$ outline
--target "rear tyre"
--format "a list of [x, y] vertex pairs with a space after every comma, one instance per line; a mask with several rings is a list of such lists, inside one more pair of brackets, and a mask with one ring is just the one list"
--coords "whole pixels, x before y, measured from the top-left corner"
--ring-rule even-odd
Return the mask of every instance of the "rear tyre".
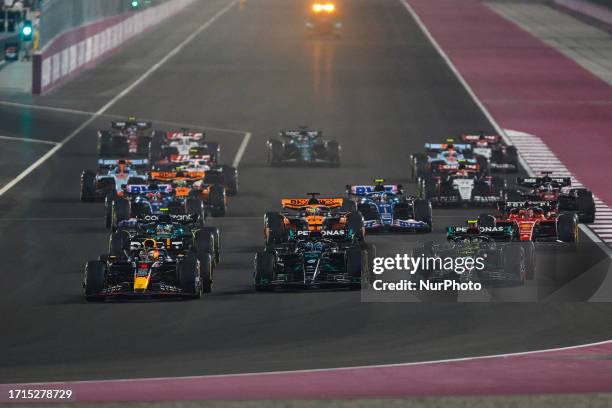
[[260, 251], [256, 254], [255, 261], [255, 275], [254, 273], [255, 289], [258, 291], [268, 291], [273, 290], [273, 286], [271, 284], [274, 278], [275, 260], [274, 255], [268, 252]]
[[100, 293], [105, 289], [106, 279], [106, 264], [100, 261], [88, 261], [85, 268], [84, 287], [86, 300], [90, 302], [103, 301], [106, 297]]
[[112, 218], [111, 227], [117, 227], [120, 222], [126, 220], [130, 218], [130, 205], [129, 201], [123, 198], [117, 197], [112, 202]]
[[287, 232], [285, 228], [283, 216], [277, 212], [267, 212], [264, 217], [264, 239], [266, 245], [270, 244], [284, 242], [287, 238]]
[[109, 240], [109, 255], [120, 258], [124, 256], [124, 250], [129, 249], [130, 243], [130, 239], [128, 233], [124, 231], [116, 231], [111, 234]]
[[591, 190], [581, 189], [577, 191], [578, 196], [577, 199], [577, 204], [579, 216], [580, 217], [579, 221], [583, 223], [593, 223], [595, 220], [595, 212], [596, 212], [594, 199]]
[[198, 255], [199, 259], [206, 254], [210, 254], [212, 258], [216, 252], [215, 247], [215, 238], [212, 232], [203, 230], [200, 230], [195, 233], [194, 240], [194, 246], [195, 250]]
[[429, 228], [422, 231], [428, 233], [432, 231], [432, 208], [430, 203], [428, 200], [418, 199], [414, 201], [413, 205], [414, 207], [414, 214], [415, 220], [424, 222], [428, 224]]
[[503, 253], [503, 258], [504, 272], [508, 275], [513, 276], [511, 283], [514, 285], [523, 285], [527, 276], [527, 259], [524, 246], [512, 243], [506, 247]]
[[202, 286], [200, 279], [200, 271], [198, 267], [198, 261], [194, 253], [190, 253], [183, 261], [177, 265], [177, 275], [178, 285], [184, 295], [190, 298], [201, 298]]
[[222, 168], [222, 172], [227, 196], [234, 196], [238, 194], [238, 179], [237, 170], [231, 166], [223, 165]]
[[356, 239], [361, 242], [365, 239], [365, 233], [363, 217], [360, 212], [353, 212], [348, 214], [347, 219], [347, 226], [349, 234], [353, 234]]
[[202, 231], [206, 232], [210, 232], [213, 235], [214, 239], [214, 243], [213, 262], [216, 266], [220, 261], [220, 236], [219, 229], [216, 227], [204, 227], [203, 226]]
[[345, 198], [342, 203], [341, 210], [342, 212], [346, 212], [348, 213], [353, 212], [357, 212], [358, 208], [357, 203], [353, 200]]
[[335, 141], [329, 141], [327, 144], [327, 155], [331, 166], [336, 167], [340, 166], [340, 153], [341, 149], [339, 143]]
[[98, 135], [98, 153], [100, 157], [113, 157], [113, 147], [112, 136], [109, 132], [105, 131], [100, 131]]
[[495, 227], [496, 225], [496, 220], [494, 216], [490, 214], [481, 214], [478, 216], [477, 225], [480, 227]]
[[211, 210], [210, 212], [213, 217], [222, 217], [226, 215], [226, 199], [225, 188], [221, 185], [214, 185], [210, 187], [208, 199], [208, 203]]
[[560, 214], [557, 220], [557, 235], [559, 240], [563, 242], [569, 243], [573, 243], [577, 241], [577, 216], [571, 212]]
[[86, 202], [93, 201], [95, 198], [96, 193], [95, 180], [95, 173], [86, 170], [82, 172], [81, 179], [81, 190], [80, 199], [82, 202]]
[[213, 261], [212, 257], [210, 253], [206, 253], [198, 255], [198, 259], [200, 263], [200, 277], [202, 289], [202, 293], [208, 293], [212, 292], [213, 282], [213, 276], [214, 272]]
[[269, 165], [274, 166], [278, 165], [282, 162], [283, 152], [283, 146], [281, 142], [277, 140], [268, 140], [268, 153], [267, 160]]

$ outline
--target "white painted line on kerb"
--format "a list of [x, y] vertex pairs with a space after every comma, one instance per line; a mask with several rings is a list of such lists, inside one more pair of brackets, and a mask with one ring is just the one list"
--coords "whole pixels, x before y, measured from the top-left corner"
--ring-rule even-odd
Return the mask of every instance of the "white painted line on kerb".
[[18, 141], [21, 142], [36, 143], [54, 145], [58, 145], [59, 143], [60, 142], [56, 142], [45, 140], [26, 138], [17, 137], [5, 136], [0, 136], [0, 140]]
[[240, 145], [233, 162], [233, 166], [234, 168], [238, 168], [241, 160], [245, 152], [249, 142], [252, 136], [252, 133], [248, 132], [246, 132], [242, 141], [241, 145]]
[[164, 64], [178, 53], [201, 33], [208, 28], [235, 5], [237, 4], [238, 0], [234, 0], [229, 3], [203, 24], [164, 57], [151, 67], [141, 76], [97, 111], [64, 139], [2, 188], [0, 191], [0, 196], [3, 195], [51, 157], [67, 143], [124, 97], [159, 69]]

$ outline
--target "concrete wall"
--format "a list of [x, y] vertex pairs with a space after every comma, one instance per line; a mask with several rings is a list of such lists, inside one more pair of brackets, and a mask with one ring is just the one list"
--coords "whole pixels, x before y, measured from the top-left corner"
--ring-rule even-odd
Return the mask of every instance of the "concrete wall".
[[32, 92], [36, 94], [42, 94], [75, 77], [84, 70], [94, 66], [128, 40], [175, 14], [197, 0], [172, 0], [166, 3], [137, 12], [131, 12], [97, 21], [72, 30], [62, 34], [34, 55], [33, 63]]

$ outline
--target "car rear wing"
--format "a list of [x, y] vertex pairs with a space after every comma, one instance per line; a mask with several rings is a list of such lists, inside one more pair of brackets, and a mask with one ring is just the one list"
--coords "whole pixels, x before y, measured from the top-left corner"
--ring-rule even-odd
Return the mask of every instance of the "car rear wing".
[[146, 215], [144, 214], [137, 217], [136, 220], [142, 223], [146, 223], [167, 224], [176, 223], [184, 225], [193, 224], [199, 220], [201, 216], [198, 214], [148, 214]]
[[115, 121], [111, 122], [111, 127], [116, 130], [122, 130], [127, 128], [128, 127], [134, 126], [142, 130], [152, 128], [152, 122], [126, 120], [128, 121]]
[[467, 226], [447, 226], [447, 238], [450, 239], [463, 236], [486, 236], [495, 239], [504, 239], [511, 238], [513, 233], [513, 229], [512, 225], [482, 227], [475, 225], [471, 225]]
[[479, 141], [480, 140], [484, 140], [489, 143], [497, 143], [501, 142], [501, 138], [499, 135], [495, 135], [491, 134], [492, 135], [480, 134], [466, 134], [461, 137], [462, 141], [469, 143], [474, 143]]
[[181, 131], [170, 131], [166, 132], [166, 138], [170, 140], [172, 140], [177, 139], [181, 137], [186, 137], [192, 140], [197, 141], [203, 140], [205, 138], [205, 134], [204, 132], [200, 132], [187, 130], [183, 130]]
[[552, 185], [560, 188], [563, 187], [571, 186], [571, 177], [558, 177], [542, 176], [544, 177], [517, 178], [517, 183], [522, 186], [529, 187], [537, 187], [542, 185], [545, 183], [551, 183]]
[[[296, 210], [311, 205], [311, 199], [307, 198], [291, 198], [287, 199], [281, 199], [281, 205], [283, 208]], [[338, 208], [342, 206], [344, 199], [340, 198], [317, 198], [318, 204], [331, 208]]]
[[203, 179], [205, 176], [205, 172], [198, 171], [194, 172], [184, 171], [152, 171], [150, 174], [150, 179], [156, 181], [197, 181]]
[[298, 136], [304, 133], [311, 137], [315, 137], [323, 135], [321, 131], [311, 130], [306, 131], [304, 130], [290, 130], [288, 131], [280, 131], [279, 134], [281, 136], [293, 137]]
[[142, 184], [140, 185], [131, 184], [123, 186], [124, 193], [131, 195], [140, 195], [148, 193], [157, 192], [166, 195], [172, 194], [175, 190], [171, 184], [158, 184], [154, 187], [151, 185]]
[[[381, 186], [367, 185], [346, 185], [346, 192], [348, 195], [359, 196], [364, 196], [368, 194], [373, 192], [377, 192], [376, 188]], [[379, 192], [383, 192], [399, 194], [403, 193], [403, 186], [398, 184], [392, 185], [383, 185], [384, 191]]]
[[466, 144], [444, 143], [445, 144], [437, 143], [425, 143], [425, 149], [429, 152], [438, 152], [446, 150], [451, 147], [457, 151], [468, 151], [472, 150], [472, 144]]
[[505, 212], [514, 209], [540, 208], [544, 210], [552, 210], [556, 208], [556, 202], [552, 201], [505, 201], [499, 203], [499, 209]]
[[124, 164], [128, 166], [137, 167], [144, 167], [149, 165], [149, 159], [132, 159], [128, 160], [122, 159], [104, 158], [98, 160], [98, 166], [101, 168], [107, 168], [114, 167], [120, 164]]

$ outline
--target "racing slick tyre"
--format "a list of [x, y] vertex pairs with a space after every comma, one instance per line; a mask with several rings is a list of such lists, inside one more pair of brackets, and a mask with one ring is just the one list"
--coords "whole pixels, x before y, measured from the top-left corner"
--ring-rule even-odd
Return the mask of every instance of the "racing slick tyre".
[[416, 182], [419, 177], [425, 177], [427, 170], [427, 159], [426, 155], [422, 154], [416, 154], [411, 157], [412, 161], [411, 166], [411, 172], [412, 182]]
[[509, 281], [510, 285], [515, 286], [520, 286], [524, 284], [527, 277], [527, 259], [525, 247], [517, 243], [512, 243], [505, 247], [503, 254], [503, 266], [505, 274], [515, 277]]
[[190, 253], [184, 260], [177, 265], [177, 277], [178, 285], [184, 295], [190, 298], [200, 298], [202, 293], [202, 282], [198, 278], [200, 274], [200, 271], [198, 267], [199, 264], [195, 254]]
[[110, 235], [109, 242], [109, 255], [115, 257], [122, 258], [125, 254], [124, 250], [129, 249], [130, 245], [130, 239], [129, 234], [125, 231], [115, 231]]
[[373, 267], [373, 263], [377, 255], [377, 249], [375, 245], [370, 243], [366, 244], [364, 249], [367, 251], [367, 269], [366, 274], [363, 275], [367, 277], [367, 282], [371, 284], [374, 282], [376, 276], [373, 272], [374, 268]]
[[197, 197], [189, 197], [185, 200], [184, 209], [185, 214], [196, 214], [200, 217], [200, 221], [204, 221], [206, 217], [206, 212], [202, 200]]
[[219, 229], [216, 227], [203, 227], [201, 231], [208, 232], [209, 232], [213, 235], [214, 239], [214, 244], [213, 261], [215, 265], [219, 263], [220, 261], [220, 236]]
[[149, 164], [154, 167], [156, 163], [162, 159], [162, 155], [163, 135], [156, 133], [152, 138], [149, 144], [149, 153], [148, 151]]
[[83, 202], [87, 202], [95, 200], [96, 194], [95, 177], [95, 173], [86, 170], [82, 172], [81, 179], [81, 189], [80, 200]]
[[137, 146], [137, 155], [140, 157], [148, 158], [149, 154], [149, 147], [151, 138], [148, 136], [139, 136], [137, 140], [138, 145]]
[[429, 228], [422, 230], [423, 232], [428, 233], [432, 231], [432, 210], [431, 203], [427, 200], [421, 199], [417, 199], [413, 201], [414, 215], [415, 220], [424, 222], [428, 224]]
[[477, 163], [479, 164], [480, 168], [479, 173], [482, 175], [489, 175], [490, 171], [489, 170], [489, 164], [488, 160], [485, 157], [479, 156], [477, 158]]
[[353, 200], [346, 198], [344, 198], [342, 202], [341, 209], [342, 212], [346, 212], [348, 213], [353, 212], [357, 212], [358, 211], [358, 207], [357, 203]]
[[507, 146], [506, 149], [506, 154], [507, 156], [506, 163], [514, 165], [513, 173], [514, 172], [518, 172], [519, 167], [519, 163], [518, 152], [516, 146]]
[[351, 289], [361, 289], [361, 281], [366, 278], [367, 266], [368, 252], [356, 248], [352, 248], [347, 250], [345, 258], [347, 274], [352, 278], [358, 278], [360, 279], [359, 283], [355, 284], [351, 284]]
[[112, 136], [109, 132], [105, 131], [100, 131], [98, 135], [98, 153], [100, 157], [113, 157], [113, 145]]
[[274, 166], [280, 165], [282, 161], [283, 153], [283, 146], [281, 142], [277, 140], [269, 140], [268, 145], [267, 160], [269, 165]]
[[112, 200], [111, 219], [111, 227], [117, 227], [120, 222], [126, 220], [130, 218], [130, 202], [123, 198], [118, 197]]
[[595, 220], [595, 204], [592, 192], [586, 189], [577, 189], [577, 205], [579, 217], [579, 221], [583, 223], [593, 223]]
[[287, 238], [287, 232], [284, 223], [284, 218], [280, 213], [276, 212], [267, 212], [264, 217], [264, 240], [266, 245], [270, 244], [284, 242]]
[[273, 286], [271, 284], [274, 278], [275, 258], [273, 254], [265, 251], [260, 251], [256, 253], [255, 262], [255, 271], [254, 278], [256, 291], [269, 291], [273, 290]]
[[216, 252], [215, 237], [211, 231], [200, 230], [195, 232], [194, 239], [194, 248], [197, 254], [199, 259], [206, 254], [210, 254], [212, 258]]
[[352, 212], [347, 215], [347, 220], [346, 224], [350, 235], [352, 232], [359, 242], [363, 241], [365, 237], [365, 232], [363, 216], [358, 212]]
[[90, 302], [101, 301], [105, 300], [105, 296], [100, 294], [105, 289], [106, 279], [106, 266], [104, 262], [98, 261], [88, 261], [85, 268], [84, 285], [86, 300]]
[[490, 214], [481, 214], [478, 216], [477, 223], [478, 227], [495, 227], [496, 225], [496, 217]]
[[200, 263], [200, 277], [202, 289], [202, 293], [208, 293], [212, 292], [214, 268], [213, 263], [213, 256], [209, 253], [204, 254], [200, 255], [199, 254], [198, 259]]
[[227, 195], [230, 196], [234, 196], [238, 194], [238, 178], [237, 171], [234, 167], [223, 165], [221, 168]]
[[114, 198], [107, 196], [105, 199], [105, 228], [110, 229], [112, 225], [112, 204], [114, 200]]
[[179, 153], [178, 148], [174, 146], [164, 146], [163, 148], [162, 146], [162, 151], [161, 156], [162, 154], [162, 159], [170, 160], [171, 156], [180, 154]]
[[559, 240], [563, 242], [569, 243], [573, 243], [577, 241], [577, 217], [575, 213], [571, 212], [567, 212], [559, 215], [557, 219], [557, 235]]
[[339, 143], [336, 141], [329, 141], [327, 144], [327, 155], [328, 159], [330, 162], [330, 166], [335, 167], [339, 167], [340, 165], [340, 153], [341, 149]]
[[210, 214], [214, 217], [222, 217], [226, 215], [226, 197], [225, 188], [221, 185], [216, 184], [211, 186], [209, 190], [208, 201], [208, 205], [210, 208]]

